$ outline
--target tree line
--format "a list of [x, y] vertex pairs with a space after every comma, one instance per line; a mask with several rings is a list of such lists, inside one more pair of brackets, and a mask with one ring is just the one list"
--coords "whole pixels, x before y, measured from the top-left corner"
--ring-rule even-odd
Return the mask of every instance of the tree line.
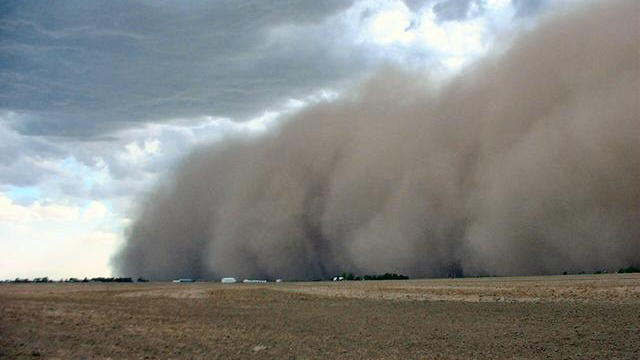
[[57, 280], [50, 279], [47, 277], [40, 277], [31, 279], [27, 278], [18, 278], [0, 281], [7, 283], [87, 283], [91, 282], [112, 283], [122, 283], [143, 282], [147, 282], [148, 280], [141, 278], [135, 280], [130, 277], [103, 277], [85, 278], [81, 279], [73, 277], [69, 278], [65, 278]]

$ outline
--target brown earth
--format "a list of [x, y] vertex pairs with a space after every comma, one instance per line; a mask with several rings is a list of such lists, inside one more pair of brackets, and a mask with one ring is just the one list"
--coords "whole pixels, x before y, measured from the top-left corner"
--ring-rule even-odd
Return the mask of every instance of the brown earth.
[[0, 358], [99, 359], [480, 359], [640, 359], [640, 274], [603, 275], [435, 280], [246, 284], [225, 285], [214, 283], [177, 284], [169, 283], [103, 284], [0, 284]]

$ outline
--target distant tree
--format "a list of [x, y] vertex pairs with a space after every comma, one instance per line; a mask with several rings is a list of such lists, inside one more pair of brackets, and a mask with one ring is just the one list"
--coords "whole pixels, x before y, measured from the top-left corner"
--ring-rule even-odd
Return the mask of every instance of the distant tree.
[[405, 280], [410, 278], [407, 276], [402, 275], [393, 273], [384, 273], [386, 274], [378, 275], [364, 275], [363, 278], [365, 280]]
[[354, 274], [352, 273], [346, 273], [344, 277], [345, 280], [354, 280]]
[[630, 267], [624, 268], [619, 269], [618, 273], [636, 273], [640, 272], [640, 268], [633, 266], [628, 266]]

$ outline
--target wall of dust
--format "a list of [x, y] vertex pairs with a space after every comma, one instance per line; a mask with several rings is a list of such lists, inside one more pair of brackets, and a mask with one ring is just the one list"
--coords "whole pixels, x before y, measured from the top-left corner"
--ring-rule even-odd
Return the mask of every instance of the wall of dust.
[[639, 6], [636, 1], [613, 1], [588, 4], [546, 21], [518, 38], [505, 52], [488, 56], [443, 85], [435, 86], [426, 74], [387, 67], [337, 100], [304, 109], [261, 138], [234, 139], [196, 149], [140, 203], [125, 244], [112, 260], [116, 275], [157, 279], [230, 276], [309, 279], [329, 276], [345, 270], [361, 273], [396, 272], [416, 277], [446, 276], [453, 271], [469, 274], [525, 275], [611, 269], [640, 263], [640, 55]]

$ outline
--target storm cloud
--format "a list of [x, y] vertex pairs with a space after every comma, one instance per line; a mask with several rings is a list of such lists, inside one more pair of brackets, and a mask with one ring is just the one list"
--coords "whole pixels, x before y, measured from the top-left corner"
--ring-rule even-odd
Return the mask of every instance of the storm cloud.
[[[295, 94], [309, 94], [321, 88], [337, 88], [390, 58], [358, 40], [358, 34], [353, 33], [359, 15], [362, 21], [385, 1], [363, 1], [359, 2], [338, 0], [315, 2], [297, 0], [259, 1], [254, 0], [218, 1], [137, 1], [71, 0], [62, 4], [43, 1], [9, 1], [0, 4], [0, 78], [4, 86], [0, 90], [0, 110], [22, 114], [23, 120], [11, 125], [19, 134], [94, 140], [149, 123], [165, 123], [177, 118], [212, 116], [231, 118], [235, 121], [245, 121]], [[484, 2], [467, 0], [419, 1], [405, 0], [414, 17], [433, 8], [438, 20], [465, 20], [473, 3], [480, 13]], [[344, 16], [352, 8], [360, 8], [361, 13], [346, 21]], [[413, 55], [423, 61], [432, 55], [415, 50]], [[519, 13], [525, 2], [514, 1], [513, 6]]]
[[444, 84], [433, 81], [424, 73], [387, 67], [336, 100], [315, 105], [283, 120], [277, 129], [255, 138], [238, 138], [199, 148], [181, 162], [171, 177], [164, 179], [140, 201], [125, 244], [112, 261], [117, 275], [163, 279], [182, 277], [210, 278], [223, 276], [313, 279], [347, 271], [362, 273], [397, 272], [413, 276], [446, 276], [452, 271], [470, 274], [522, 275], [610, 269], [640, 263], [640, 83], [638, 4], [634, 1], [611, 1], [588, 4], [550, 19], [518, 37], [508, 49], [485, 58]]

